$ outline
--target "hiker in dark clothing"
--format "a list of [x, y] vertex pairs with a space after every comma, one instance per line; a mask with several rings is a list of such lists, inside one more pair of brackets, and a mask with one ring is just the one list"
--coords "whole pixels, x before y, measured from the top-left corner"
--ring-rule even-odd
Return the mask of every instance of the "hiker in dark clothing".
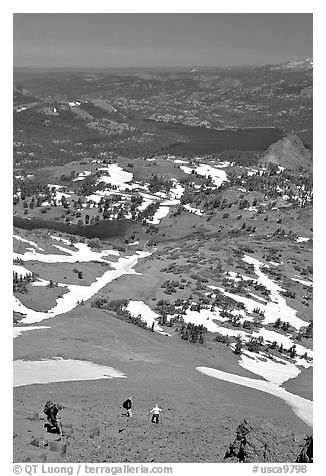
[[55, 433], [61, 433], [57, 418], [58, 412], [63, 409], [63, 406], [59, 404], [56, 404], [50, 401], [47, 401], [44, 407], [44, 412], [47, 417], [48, 422], [44, 426], [47, 430], [48, 432]]
[[132, 416], [132, 407], [133, 403], [132, 401], [132, 397], [128, 397], [126, 401], [122, 404], [123, 408], [127, 410], [126, 416], [131, 418]]

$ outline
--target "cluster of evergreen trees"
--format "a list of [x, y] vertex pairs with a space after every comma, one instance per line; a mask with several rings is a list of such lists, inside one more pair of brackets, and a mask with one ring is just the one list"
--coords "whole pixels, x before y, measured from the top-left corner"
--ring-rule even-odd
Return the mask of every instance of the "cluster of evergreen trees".
[[225, 344], [227, 346], [229, 346], [231, 342], [230, 336], [228, 335], [223, 335], [217, 332], [217, 334], [216, 332], [213, 340], [216, 342], [219, 342]]
[[28, 273], [24, 276], [20, 274], [20, 276], [17, 272], [13, 272], [13, 292], [27, 293], [28, 291], [27, 284], [34, 282], [38, 275], [35, 273]]
[[133, 316], [126, 308], [128, 304], [128, 299], [121, 299], [109, 300], [102, 297], [95, 300], [91, 303], [91, 306], [97, 308], [111, 311], [115, 313], [119, 319], [124, 320], [143, 328], [149, 329], [148, 325], [142, 318], [141, 313], [137, 316]]
[[163, 313], [170, 314], [174, 314], [175, 312], [175, 304], [174, 304], [169, 301], [164, 299], [160, 299], [157, 303], [156, 305], [156, 309], [162, 314]]
[[277, 318], [273, 325], [274, 328], [282, 330], [287, 333], [290, 327], [290, 326], [289, 322], [284, 322], [279, 318]]
[[[266, 344], [262, 336], [256, 337], [252, 336], [248, 341], [244, 340], [240, 334], [236, 336], [235, 341], [231, 336], [227, 335], [223, 335], [217, 332], [215, 335], [213, 340], [216, 342], [222, 343], [229, 347], [232, 342], [235, 342], [234, 349], [234, 353], [237, 355], [241, 355], [244, 348], [251, 352], [258, 353], [262, 351], [269, 353], [269, 350], [275, 350], [282, 354], [288, 354], [289, 358], [294, 358], [298, 355], [297, 352], [296, 344], [293, 344], [290, 348], [286, 349], [283, 348], [283, 344], [278, 344], [277, 341], [271, 342], [273, 343]], [[307, 353], [306, 353], [301, 356], [307, 360]], [[273, 357], [270, 353], [270, 357]]]
[[257, 307], [253, 309], [253, 313], [257, 314], [262, 317], [266, 316], [265, 315], [265, 312], [259, 308]]
[[170, 180], [158, 175], [159, 174], [153, 174], [149, 179], [149, 188], [150, 192], [155, 194], [156, 193], [162, 191], [162, 189], [167, 192], [172, 188], [173, 182]]
[[294, 291], [286, 290], [281, 290], [280, 293], [285, 297], [292, 298], [290, 299], [295, 299], [296, 297], [296, 293]]
[[171, 294], [176, 292], [178, 288], [179, 289], [184, 289], [184, 284], [178, 281], [172, 280], [167, 280], [162, 283], [161, 288], [164, 288], [164, 293], [167, 294]]
[[182, 325], [180, 329], [179, 330], [180, 336], [181, 334], [182, 339], [186, 340], [192, 343], [196, 343], [203, 344], [204, 342], [204, 333], [207, 333], [207, 328], [202, 325], [195, 325], [191, 323], [186, 324], [188, 325]]

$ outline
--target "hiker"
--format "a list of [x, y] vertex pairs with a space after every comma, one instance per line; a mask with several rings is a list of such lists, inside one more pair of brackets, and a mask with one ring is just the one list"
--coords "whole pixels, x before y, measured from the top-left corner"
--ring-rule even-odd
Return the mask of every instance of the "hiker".
[[48, 432], [55, 433], [61, 433], [57, 418], [58, 412], [64, 408], [61, 404], [56, 404], [50, 401], [47, 401], [44, 407], [44, 412], [47, 417], [48, 423], [45, 423], [44, 426], [47, 430]]
[[133, 403], [132, 401], [132, 397], [128, 397], [126, 401], [124, 402], [123, 403], [123, 408], [127, 410], [126, 416], [131, 418], [132, 416], [132, 407]]
[[158, 424], [159, 422], [159, 415], [162, 410], [162, 409], [159, 408], [157, 404], [156, 404], [152, 410], [150, 410], [150, 414], [151, 412], [152, 414], [151, 422], [154, 423]]

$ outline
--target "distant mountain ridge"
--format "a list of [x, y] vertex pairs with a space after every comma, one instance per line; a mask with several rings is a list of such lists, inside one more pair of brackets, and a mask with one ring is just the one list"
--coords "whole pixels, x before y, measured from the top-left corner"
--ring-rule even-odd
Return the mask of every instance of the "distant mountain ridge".
[[270, 68], [272, 70], [288, 70], [305, 71], [312, 70], [313, 68], [313, 60], [309, 58], [301, 61], [291, 61], [278, 65], [271, 65]]

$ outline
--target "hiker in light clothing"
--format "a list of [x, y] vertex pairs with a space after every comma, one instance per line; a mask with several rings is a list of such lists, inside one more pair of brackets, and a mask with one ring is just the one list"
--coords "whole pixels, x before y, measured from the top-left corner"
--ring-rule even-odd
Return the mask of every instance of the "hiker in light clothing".
[[156, 404], [152, 410], [149, 412], [153, 414], [152, 415], [151, 422], [158, 424], [159, 420], [159, 415], [162, 410], [162, 409], [159, 408], [157, 404]]

